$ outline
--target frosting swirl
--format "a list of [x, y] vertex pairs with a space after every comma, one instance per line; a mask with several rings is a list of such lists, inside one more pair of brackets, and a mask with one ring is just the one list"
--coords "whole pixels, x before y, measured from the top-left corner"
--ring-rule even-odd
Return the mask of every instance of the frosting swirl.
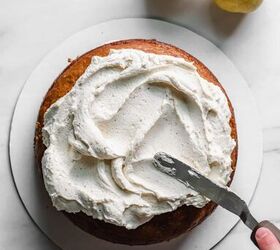
[[200, 77], [195, 66], [181, 58], [153, 54], [131, 49], [111, 50], [107, 57], [93, 57], [91, 63], [69, 93], [54, 103], [47, 111], [44, 118], [43, 141], [47, 148], [42, 159], [43, 174], [45, 185], [55, 207], [68, 212], [84, 212], [89, 216], [132, 229], [148, 221], [155, 215], [174, 210], [183, 204], [201, 207], [208, 203], [207, 199], [174, 179], [158, 171], [152, 164], [153, 155], [159, 151], [164, 151], [191, 165], [220, 185], [226, 185], [229, 180], [231, 171], [231, 153], [236, 143], [231, 137], [229, 121], [231, 115], [225, 95], [220, 88]]

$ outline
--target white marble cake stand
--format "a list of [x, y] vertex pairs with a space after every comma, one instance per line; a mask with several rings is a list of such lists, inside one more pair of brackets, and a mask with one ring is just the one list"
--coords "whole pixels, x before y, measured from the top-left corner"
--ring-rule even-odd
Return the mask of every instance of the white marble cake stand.
[[[237, 171], [231, 188], [248, 202], [253, 196], [260, 172], [262, 160], [262, 136], [255, 104], [247, 84], [231, 62], [216, 46], [204, 38], [185, 28], [161, 21], [149, 19], [120, 19], [110, 21], [93, 26], [78, 33], [69, 38], [45, 57], [33, 72], [27, 81], [18, 99], [12, 122], [10, 136], [10, 154], [11, 166], [15, 183], [20, 197], [28, 213], [41, 230], [54, 242], [63, 249], [82, 249], [86, 250], [93, 249], [103, 250], [108, 249], [128, 249], [132, 247], [109, 243], [91, 236], [72, 224], [67, 218], [53, 208], [45, 191], [41, 180], [35, 169], [34, 162], [33, 146], [34, 126], [42, 99], [55, 78], [67, 65], [67, 58], [74, 58], [95, 47], [113, 40], [136, 38], [156, 39], [180, 47], [204, 62], [218, 78], [226, 90], [234, 106], [238, 128], [239, 144], [239, 153]], [[218, 243], [233, 227], [239, 219], [221, 208], [217, 208], [215, 212], [203, 223], [197, 227], [193, 231], [167, 243], [162, 243], [144, 247], [138, 246], [133, 249], [148, 249], [152, 250], [159, 249], [165, 250], [180, 249], [209, 249]]]

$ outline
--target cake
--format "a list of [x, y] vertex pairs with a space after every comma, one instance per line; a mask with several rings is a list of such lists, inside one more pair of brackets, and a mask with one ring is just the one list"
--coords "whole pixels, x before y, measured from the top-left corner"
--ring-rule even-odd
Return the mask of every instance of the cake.
[[153, 40], [134, 39], [114, 42], [96, 48], [73, 60], [69, 65], [56, 79], [46, 94], [39, 111], [35, 134], [35, 157], [47, 191], [55, 207], [62, 212], [77, 226], [92, 235], [111, 242], [132, 245], [140, 245], [156, 243], [169, 240], [191, 230], [214, 211], [216, 204], [156, 169], [152, 163], [152, 156], [159, 151], [164, 151], [191, 165], [220, 185], [230, 185], [235, 170], [237, 158], [237, 134], [233, 108], [225, 91], [217, 79], [205, 65], [185, 51], [171, 45]]

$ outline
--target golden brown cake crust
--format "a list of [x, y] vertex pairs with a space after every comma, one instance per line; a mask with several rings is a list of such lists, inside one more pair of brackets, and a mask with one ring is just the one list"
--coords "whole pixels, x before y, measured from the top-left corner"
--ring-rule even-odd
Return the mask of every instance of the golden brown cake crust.
[[[76, 225], [85, 231], [95, 236], [112, 242], [133, 245], [150, 244], [159, 242], [169, 240], [185, 232], [190, 230], [203, 221], [208, 215], [212, 213], [216, 206], [213, 202], [209, 202], [207, 205], [200, 209], [192, 206], [182, 206], [174, 211], [155, 216], [153, 219], [133, 230], [129, 230], [124, 227], [117, 226], [88, 216], [81, 212], [76, 214], [64, 212], [65, 215]], [[153, 40], [133, 39], [114, 42], [101, 46], [90, 51], [79, 57], [70, 63], [68, 67], [59, 75], [47, 93], [42, 103], [39, 111], [35, 134], [35, 156], [41, 172], [41, 160], [44, 153], [45, 147], [42, 141], [42, 137], [41, 130], [43, 126], [43, 120], [46, 110], [61, 97], [71, 90], [76, 81], [83, 73], [89, 64], [92, 56], [107, 56], [111, 49], [118, 49], [131, 48], [140, 50], [151, 53], [174, 56], [183, 58], [187, 61], [193, 62], [201, 76], [216, 85], [220, 87], [227, 97], [223, 88], [217, 79], [207, 67], [194, 57], [182, 50], [171, 45]], [[228, 97], [227, 98], [231, 113], [230, 125], [232, 138], [237, 142], [237, 134], [233, 108]], [[232, 171], [231, 180], [233, 177], [237, 159], [237, 145], [231, 154], [233, 173]]]

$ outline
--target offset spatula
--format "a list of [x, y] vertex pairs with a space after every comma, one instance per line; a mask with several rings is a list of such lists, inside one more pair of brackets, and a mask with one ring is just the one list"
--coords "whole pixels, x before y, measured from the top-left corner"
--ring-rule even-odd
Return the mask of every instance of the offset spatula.
[[280, 230], [274, 225], [270, 222], [265, 220], [259, 223], [257, 221], [252, 215], [249, 210], [247, 204], [237, 195], [228, 188], [222, 187], [214, 183], [206, 177], [200, 174], [197, 170], [165, 153], [161, 152], [154, 155], [154, 164], [159, 170], [168, 175], [173, 177], [190, 188], [196, 191], [202, 195], [208, 198], [217, 204], [240, 217], [241, 220], [252, 230], [251, 239], [258, 247], [255, 237], [255, 234], [258, 228], [265, 227], [272, 231], [276, 237], [280, 242]]

